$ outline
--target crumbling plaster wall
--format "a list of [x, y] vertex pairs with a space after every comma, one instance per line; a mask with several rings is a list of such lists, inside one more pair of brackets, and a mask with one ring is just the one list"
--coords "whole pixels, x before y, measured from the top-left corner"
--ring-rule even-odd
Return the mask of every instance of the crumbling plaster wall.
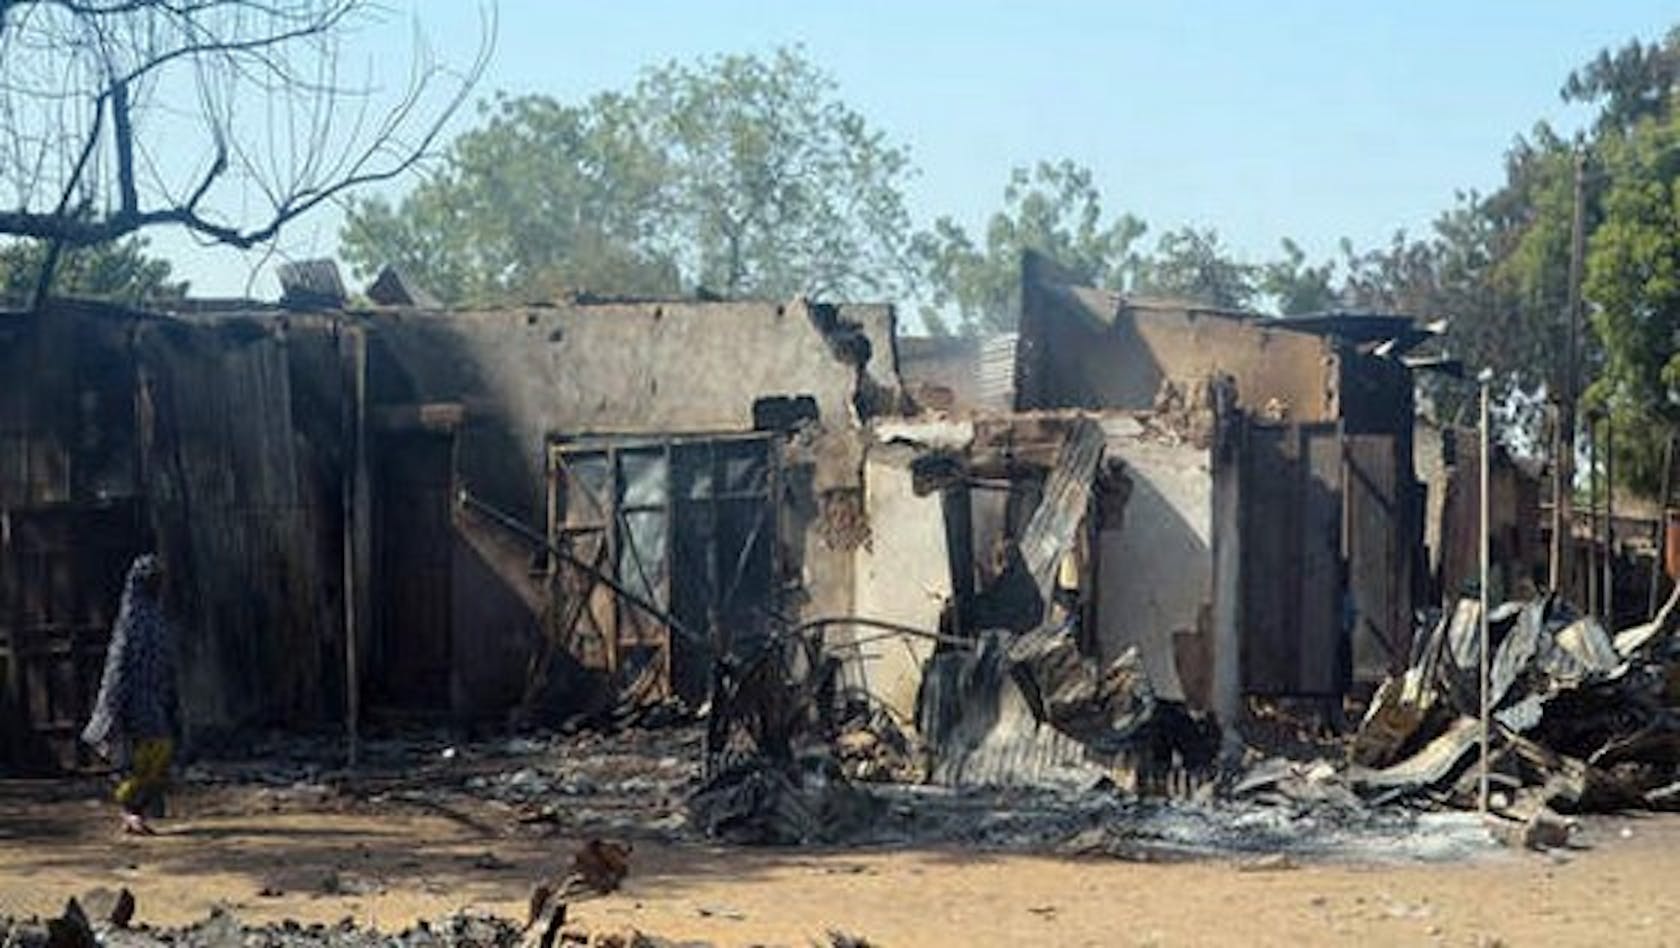
[[1130, 487], [1118, 523], [1105, 523], [1099, 534], [1097, 589], [1097, 642], [1103, 661], [1110, 661], [1131, 645], [1138, 646], [1149, 679], [1159, 695], [1177, 700], [1184, 697], [1174, 659], [1176, 633], [1209, 634], [1204, 627], [1213, 598], [1213, 481], [1209, 448], [1153, 433], [1128, 415], [1105, 418], [1109, 464], [1117, 462]]
[[[1118, 465], [1129, 485], [1123, 508], [1098, 531], [1094, 638], [1099, 658], [1107, 662], [1134, 644], [1139, 649], [1152, 685], [1164, 698], [1183, 698], [1175, 662], [1175, 634], [1205, 634], [1213, 598], [1213, 478], [1209, 448], [1126, 412], [1102, 416], [1108, 462]], [[985, 428], [987, 445], [1020, 439], [1013, 450], [1048, 461], [1045, 447], [1057, 443], [1053, 433], [1074, 415], [986, 416], [977, 420], [925, 418], [876, 424], [867, 464], [870, 545], [857, 553], [855, 609], [860, 616], [894, 621], [930, 631], [938, 629], [941, 612], [953, 593], [945, 506], [939, 493], [914, 494], [909, 467], [912, 457], [929, 451], [960, 452], [975, 449], [978, 428]], [[931, 643], [891, 635], [846, 658], [849, 677], [895, 710], [913, 706], [923, 663], [932, 650]], [[987, 555], [989, 544], [977, 536], [975, 556]], [[976, 491], [979, 500], [1001, 496], [997, 491]], [[857, 634], [867, 637], [879, 634], [862, 628]]]
[[[938, 493], [916, 495], [910, 466], [918, 450], [906, 444], [878, 443], [871, 447], [866, 464], [866, 491], [870, 529], [870, 540], [855, 553], [853, 611], [858, 616], [935, 632], [953, 591], [944, 507]], [[933, 640], [905, 635], [884, 635], [877, 629], [865, 626], [850, 629], [852, 642], [866, 642], [844, 651], [847, 680], [878, 699], [904, 722], [913, 722], [924, 662], [933, 654]]]

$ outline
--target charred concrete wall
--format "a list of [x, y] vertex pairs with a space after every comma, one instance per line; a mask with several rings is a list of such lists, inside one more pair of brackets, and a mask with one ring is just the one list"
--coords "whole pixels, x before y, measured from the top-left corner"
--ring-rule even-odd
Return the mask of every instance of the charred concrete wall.
[[900, 369], [906, 390], [919, 406], [938, 411], [972, 411], [982, 406], [980, 381], [981, 339], [971, 336], [929, 336], [925, 337], [906, 337], [899, 340]]
[[551, 439], [595, 435], [667, 435], [749, 431], [755, 428], [754, 408], [767, 398], [809, 396], [819, 424], [831, 431], [858, 427], [859, 413], [892, 407], [899, 394], [890, 306], [827, 305], [796, 303], [589, 303], [486, 312], [396, 312], [372, 314], [371, 398], [378, 404], [454, 402], [465, 405], [467, 419], [461, 456], [463, 476], [473, 488], [507, 507], [535, 514], [541, 495], [544, 445]]
[[[542, 531], [547, 447], [555, 439], [650, 435], [664, 437], [774, 430], [782, 440], [781, 578], [793, 614], [844, 614], [851, 609], [853, 553], [869, 536], [863, 509], [863, 419], [899, 407], [891, 307], [794, 304], [712, 303], [588, 304], [466, 314], [401, 310], [303, 315], [255, 305], [224, 315], [154, 316], [103, 306], [66, 305], [46, 317], [0, 316], [0, 513], [7, 529], [0, 558], [0, 653], [76, 611], [72, 663], [27, 672], [34, 708], [0, 713], [8, 721], [40, 718], [72, 745], [71, 722], [86, 712], [126, 558], [155, 547], [170, 565], [168, 596], [183, 625], [183, 698], [192, 735], [338, 718], [343, 707], [345, 487], [359, 481], [351, 524], [364, 619], [361, 653], [372, 705], [384, 699], [442, 715], [502, 714], [519, 696], [547, 602], [531, 547], [457, 505], [463, 487]], [[361, 408], [353, 390], [364, 333], [370, 342]], [[99, 588], [53, 611], [50, 590]], [[118, 514], [132, 515], [133, 527], [112, 533]], [[358, 441], [354, 418], [365, 409], [365, 436]]]
[[1423, 524], [1423, 492], [1416, 480], [1412, 455], [1413, 382], [1410, 370], [1396, 358], [1374, 354], [1372, 332], [1402, 332], [1406, 319], [1361, 322], [1360, 317], [1335, 314], [1288, 328], [1265, 326], [1256, 315], [1130, 297], [1076, 284], [1050, 261], [1029, 252], [1024, 259], [1016, 399], [1020, 408], [1076, 408], [1198, 414], [1203, 411], [1211, 380], [1230, 380], [1235, 407], [1256, 424], [1244, 450], [1244, 594], [1245, 688], [1273, 694], [1336, 694], [1353, 678], [1374, 682], [1404, 666], [1409, 653]]
[[[558, 442], [605, 444], [652, 439], [690, 439], [766, 430], [782, 432], [778, 530], [781, 601], [775, 603], [790, 615], [844, 615], [852, 606], [852, 552], [868, 537], [863, 508], [863, 419], [897, 409], [902, 401], [894, 344], [894, 317], [890, 306], [708, 302], [583, 302], [491, 312], [386, 311], [370, 314], [370, 392], [377, 411], [423, 412], [423, 405], [458, 405], [461, 420], [454, 430], [452, 486], [470, 491], [542, 531], [548, 446]], [[482, 617], [465, 625], [489, 641], [529, 643], [541, 634], [542, 610], [518, 606], [541, 600], [532, 594], [531, 564], [509, 555], [484, 556], [493, 539], [479, 535], [465, 544], [476, 577], [468, 600], [497, 599], [496, 628], [484, 628]], [[458, 696], [476, 706], [504, 703], [505, 691], [525, 670], [521, 650], [475, 648], [458, 662], [454, 675], [493, 684], [492, 693]], [[483, 525], [457, 518], [454, 530], [483, 532]]]
[[1071, 408], [1147, 411], [1159, 408], [1169, 386], [1191, 392], [1220, 374], [1233, 378], [1239, 407], [1267, 420], [1324, 421], [1339, 417], [1339, 359], [1333, 346], [1316, 336], [1255, 326], [1251, 317], [1188, 305], [1130, 299], [1109, 291], [1072, 285], [1054, 265], [1033, 253], [1025, 257], [1015, 404], [1021, 410]]

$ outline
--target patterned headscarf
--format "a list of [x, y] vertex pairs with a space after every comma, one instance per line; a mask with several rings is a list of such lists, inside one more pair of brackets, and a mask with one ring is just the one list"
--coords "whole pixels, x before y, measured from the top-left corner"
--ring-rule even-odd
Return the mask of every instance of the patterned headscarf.
[[162, 567], [155, 555], [148, 554], [135, 558], [128, 572], [118, 615], [114, 625], [104, 667], [100, 691], [90, 720], [81, 738], [107, 759], [122, 764], [134, 740], [171, 736], [173, 729], [176, 695], [173, 634], [154, 591], [155, 581]]

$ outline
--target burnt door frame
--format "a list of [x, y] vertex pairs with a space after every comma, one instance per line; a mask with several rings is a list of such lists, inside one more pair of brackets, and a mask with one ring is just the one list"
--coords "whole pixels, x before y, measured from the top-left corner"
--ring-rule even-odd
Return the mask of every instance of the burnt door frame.
[[[774, 601], [779, 564], [780, 457], [773, 432], [686, 435], [677, 437], [603, 436], [550, 442], [548, 473], [548, 529], [551, 542], [586, 563], [607, 564], [614, 579], [642, 593], [684, 626], [711, 637], [704, 645], [683, 641], [664, 625], [647, 626], [645, 611], [555, 560], [550, 563], [551, 587], [562, 596], [587, 596], [587, 601], [561, 603], [556, 612], [562, 617], [556, 635], [584, 665], [617, 676], [626, 668], [624, 648], [653, 649], [658, 671], [657, 696], [679, 694], [688, 699], [702, 698], [710, 686], [709, 666], [696, 652], [708, 649], [716, 654], [758, 638], [740, 631], [762, 621]], [[646, 566], [639, 551], [626, 550], [632, 516], [662, 515], [664, 533], [657, 568], [642, 576], [624, 576], [625, 553], [639, 566]], [[657, 500], [641, 497], [626, 498], [625, 457], [662, 457], [664, 481]], [[693, 532], [703, 519], [706, 580], [700, 602], [689, 602]], [[763, 549], [764, 604], [740, 599], [756, 550]], [[753, 523], [736, 542], [726, 542], [730, 508], [754, 507]], [[587, 486], [575, 472], [596, 464], [605, 466]], [[590, 510], [581, 511], [576, 499], [586, 500]], [[749, 462], [732, 469], [732, 460]], [[636, 632], [626, 639], [627, 626]]]

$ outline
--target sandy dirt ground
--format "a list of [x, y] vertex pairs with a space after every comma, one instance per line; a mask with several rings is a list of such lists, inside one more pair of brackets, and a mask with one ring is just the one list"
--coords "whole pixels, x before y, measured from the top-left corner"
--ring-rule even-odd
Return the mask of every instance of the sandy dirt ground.
[[[630, 877], [622, 892], [575, 906], [573, 918], [593, 928], [635, 928], [671, 938], [707, 940], [721, 945], [806, 944], [835, 928], [882, 945], [1643, 945], [1680, 944], [1672, 907], [1680, 871], [1680, 816], [1593, 820], [1583, 827], [1581, 849], [1559, 856], [1509, 852], [1454, 865], [1273, 863], [1246, 858], [1149, 863], [937, 849], [820, 851], [739, 849], [637, 842]], [[187, 924], [220, 904], [247, 920], [337, 921], [347, 916], [391, 930], [466, 908], [523, 917], [533, 882], [565, 865], [577, 841], [525, 833], [490, 814], [391, 803], [379, 809], [293, 806], [274, 812], [209, 796], [181, 800], [160, 838], [122, 841], [110, 832], [111, 814], [85, 785], [0, 784], [0, 913], [56, 912], [66, 898], [95, 886], [126, 886], [137, 895], [140, 920], [158, 924]]]

